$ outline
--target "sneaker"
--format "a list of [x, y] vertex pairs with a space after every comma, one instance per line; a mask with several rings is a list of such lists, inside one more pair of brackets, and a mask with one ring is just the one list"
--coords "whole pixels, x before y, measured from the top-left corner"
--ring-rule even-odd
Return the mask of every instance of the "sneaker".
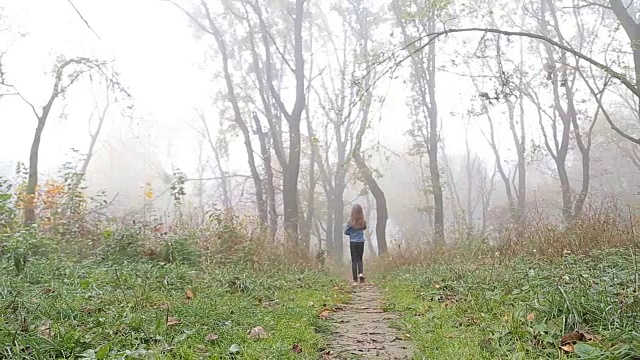
[[358, 284], [358, 282], [356, 281], [354, 281], [350, 284], [353, 286], [357, 286]]
[[359, 282], [362, 283], [366, 282], [365, 281], [365, 278], [363, 274], [359, 274], [358, 279], [359, 277]]

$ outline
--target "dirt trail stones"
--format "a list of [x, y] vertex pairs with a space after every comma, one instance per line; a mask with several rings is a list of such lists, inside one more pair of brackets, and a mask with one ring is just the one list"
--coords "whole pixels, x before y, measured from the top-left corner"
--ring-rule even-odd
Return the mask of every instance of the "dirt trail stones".
[[380, 291], [373, 285], [360, 285], [355, 288], [352, 301], [337, 312], [332, 312], [326, 315], [335, 326], [335, 330], [330, 339], [328, 349], [322, 354], [322, 359], [349, 359], [354, 357], [376, 359], [411, 359], [413, 352], [413, 347], [397, 330], [390, 327], [390, 321], [396, 318], [396, 314], [383, 312], [380, 307]]

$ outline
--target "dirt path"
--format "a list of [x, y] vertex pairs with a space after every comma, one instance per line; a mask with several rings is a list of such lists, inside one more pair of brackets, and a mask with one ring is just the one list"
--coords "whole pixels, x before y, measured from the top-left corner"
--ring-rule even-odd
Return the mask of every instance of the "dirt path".
[[400, 334], [397, 330], [390, 327], [389, 322], [395, 318], [396, 314], [383, 312], [380, 308], [380, 291], [373, 285], [355, 285], [352, 301], [341, 311], [332, 314], [331, 319], [335, 325], [336, 329], [329, 342], [328, 350], [322, 359], [406, 359], [411, 359], [413, 351], [410, 343], [402, 339]]

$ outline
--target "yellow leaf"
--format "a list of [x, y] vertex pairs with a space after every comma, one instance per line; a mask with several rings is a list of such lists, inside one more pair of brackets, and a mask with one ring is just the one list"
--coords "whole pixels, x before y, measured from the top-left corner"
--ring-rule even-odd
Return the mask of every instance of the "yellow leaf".
[[531, 313], [527, 315], [527, 319], [530, 323], [531, 322], [535, 320], [535, 314], [533, 313]]
[[147, 182], [145, 185], [145, 192], [144, 194], [147, 200], [151, 200], [152, 199], [154, 195], [151, 183]]
[[185, 298], [188, 300], [190, 300], [194, 298], [194, 293], [189, 289], [187, 289], [185, 293]]
[[51, 322], [47, 320], [38, 328], [38, 334], [43, 337], [49, 339], [53, 338], [53, 331], [51, 328]]
[[173, 317], [169, 317], [167, 320], [167, 326], [173, 326], [177, 325], [181, 323], [181, 320], [178, 318]]
[[564, 351], [568, 353], [573, 353], [575, 351], [574, 346], [573, 344], [569, 343], [561, 346], [559, 347]]
[[268, 336], [268, 334], [264, 328], [260, 326], [257, 326], [248, 331], [248, 336], [253, 339], [266, 339]]

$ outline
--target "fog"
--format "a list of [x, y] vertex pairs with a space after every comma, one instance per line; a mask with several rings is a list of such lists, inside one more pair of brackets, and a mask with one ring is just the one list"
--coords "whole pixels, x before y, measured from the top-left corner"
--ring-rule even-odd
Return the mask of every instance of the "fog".
[[[56, 98], [42, 134], [37, 170], [40, 185], [64, 175], [64, 163], [77, 173], [88, 155], [93, 133], [96, 140], [84, 179], [86, 196], [102, 194], [108, 215], [126, 222], [150, 216], [145, 209], [152, 208], [155, 223], [172, 224], [183, 218], [205, 221], [203, 214], [227, 210], [245, 218], [277, 225], [277, 239], [284, 239], [292, 228], [296, 238], [310, 237], [311, 250], [340, 248], [340, 233], [354, 203], [363, 205], [369, 221], [368, 234], [376, 250], [380, 250], [376, 187], [385, 194], [388, 222], [385, 234], [389, 248], [436, 242], [440, 230], [453, 242], [463, 227], [482, 239], [492, 239], [502, 225], [541, 214], [557, 224], [573, 222], [580, 214], [613, 203], [622, 211], [636, 213], [639, 164], [638, 144], [613, 131], [605, 116], [634, 139], [639, 116], [636, 96], [617, 79], [581, 58], [535, 38], [480, 32], [443, 35], [427, 47], [427, 34], [447, 29], [479, 27], [539, 33], [607, 66], [620, 74], [633, 74], [634, 65], [628, 36], [617, 26], [615, 13], [603, 8], [569, 9], [578, 2], [556, 1], [552, 11], [536, 2], [473, 1], [428, 11], [406, 1], [306, 1], [301, 13], [294, 1], [248, 1], [73, 0], [0, 1], [2, 93], [0, 100], [0, 176], [17, 185], [27, 180], [15, 171], [19, 163], [29, 170], [30, 150], [38, 121], [29, 104], [39, 113], [50, 97], [57, 67], [66, 59], [84, 58], [102, 62], [64, 73], [63, 81], [78, 78]], [[443, 227], [437, 221], [435, 174], [441, 183]], [[298, 123], [301, 147], [290, 150], [292, 125]], [[178, 205], [172, 195], [177, 183], [185, 188]], [[297, 193], [288, 194], [287, 182], [295, 178]], [[298, 170], [291, 162], [298, 149], [301, 158]], [[547, 15], [542, 26], [534, 15], [541, 11]], [[429, 152], [438, 153], [434, 174]], [[248, 165], [248, 139], [255, 167]], [[360, 132], [360, 150], [353, 150]], [[257, 128], [254, 115], [258, 118], [264, 137]], [[298, 60], [305, 65], [299, 75]], [[256, 196], [256, 181], [262, 185]]]

